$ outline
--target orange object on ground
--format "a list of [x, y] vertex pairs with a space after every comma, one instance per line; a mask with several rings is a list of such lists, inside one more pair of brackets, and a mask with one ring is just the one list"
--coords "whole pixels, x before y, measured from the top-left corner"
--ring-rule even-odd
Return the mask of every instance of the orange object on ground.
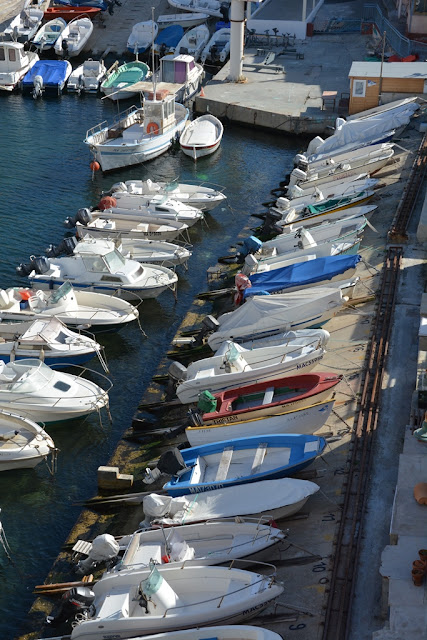
[[418, 483], [414, 488], [414, 497], [418, 504], [423, 504], [423, 505], [427, 504], [427, 483]]

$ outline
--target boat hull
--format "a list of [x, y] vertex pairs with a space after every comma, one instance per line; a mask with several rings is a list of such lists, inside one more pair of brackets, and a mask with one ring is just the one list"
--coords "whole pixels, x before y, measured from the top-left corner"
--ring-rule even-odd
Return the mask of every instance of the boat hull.
[[[175, 285], [161, 284], [157, 286], [148, 288], [142, 287], [134, 287], [130, 288], [118, 287], [114, 284], [109, 286], [93, 284], [82, 284], [77, 282], [73, 282], [73, 288], [77, 291], [84, 291], [109, 295], [113, 295], [127, 301], [134, 302], [139, 299], [145, 299], [156, 298], [162, 293], [168, 289], [175, 290]], [[39, 289], [47, 291], [55, 290], [64, 284], [65, 280], [40, 279], [32, 280], [30, 277], [30, 286]]]
[[184, 154], [190, 157], [195, 160], [212, 154], [220, 147], [221, 140], [219, 140], [212, 145], [205, 147], [194, 147], [183, 145], [180, 146]]

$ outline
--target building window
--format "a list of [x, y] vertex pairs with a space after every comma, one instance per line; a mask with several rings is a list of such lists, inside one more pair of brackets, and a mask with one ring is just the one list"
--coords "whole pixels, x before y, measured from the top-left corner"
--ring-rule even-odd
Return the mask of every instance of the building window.
[[353, 80], [353, 97], [359, 97], [357, 98], [365, 97], [366, 91], [366, 80]]
[[418, 13], [423, 14], [427, 13], [427, 0], [415, 0], [414, 11], [414, 13]]

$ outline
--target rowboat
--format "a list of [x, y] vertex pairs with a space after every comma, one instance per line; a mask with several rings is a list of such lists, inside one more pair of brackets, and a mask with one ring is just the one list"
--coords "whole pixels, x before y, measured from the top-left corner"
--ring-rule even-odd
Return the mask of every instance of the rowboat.
[[77, 17], [85, 16], [93, 20], [101, 11], [101, 7], [79, 6], [67, 6], [51, 6], [44, 10], [44, 19], [48, 21], [61, 16], [67, 23]]
[[176, 452], [182, 460], [183, 468], [168, 481], [163, 487], [169, 495], [176, 497], [188, 494], [196, 494], [219, 489], [262, 481], [288, 477], [309, 466], [322, 451], [326, 445], [324, 438], [312, 435], [294, 434], [263, 434], [254, 436], [221, 441], [181, 450]]
[[55, 451], [55, 446], [51, 438], [44, 429], [29, 418], [23, 416], [6, 410], [0, 410], [0, 471], [5, 471], [15, 469], [32, 468], [44, 460]]
[[198, 117], [188, 124], [181, 135], [179, 142], [183, 153], [195, 160], [213, 153], [219, 148], [223, 134], [223, 125], [217, 118], [209, 114]]

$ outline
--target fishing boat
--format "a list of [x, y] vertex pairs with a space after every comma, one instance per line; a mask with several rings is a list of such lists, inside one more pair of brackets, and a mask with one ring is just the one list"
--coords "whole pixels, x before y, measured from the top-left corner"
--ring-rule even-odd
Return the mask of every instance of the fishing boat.
[[102, 351], [101, 345], [92, 338], [72, 331], [61, 321], [55, 317], [47, 319], [39, 319], [28, 322], [0, 323], [0, 359], [5, 362], [17, 360], [24, 358], [37, 358], [44, 361], [47, 365], [57, 368], [68, 367], [66, 366], [84, 364]]
[[73, 92], [96, 93], [99, 91], [101, 82], [104, 80], [107, 74], [107, 69], [102, 59], [98, 61], [90, 58], [73, 70], [68, 79], [67, 86], [67, 92]]
[[44, 19], [48, 21], [58, 17], [63, 18], [67, 23], [77, 17], [86, 16], [92, 20], [98, 16], [102, 10], [100, 7], [82, 6], [78, 6], [72, 5], [68, 6], [64, 5], [58, 6], [50, 6], [44, 10]]
[[210, 16], [219, 18], [223, 17], [221, 10], [221, 4], [228, 4], [228, 2], [223, 3], [218, 0], [168, 0], [170, 5], [175, 8], [182, 11], [195, 12], [202, 12]]
[[159, 265], [142, 265], [136, 261], [125, 259], [115, 246], [113, 242], [105, 239], [87, 237], [75, 246], [71, 254], [56, 258], [48, 258], [33, 260], [28, 264], [18, 267], [19, 275], [28, 275], [31, 287], [49, 291], [58, 289], [66, 281], [72, 281], [75, 290], [87, 290], [99, 293], [115, 295], [124, 299], [135, 300], [149, 298], [156, 298], [163, 292], [168, 289], [175, 291], [178, 278], [174, 272]]
[[108, 392], [93, 382], [83, 377], [61, 372], [51, 368], [41, 361], [34, 359], [24, 359], [7, 363], [0, 360], [0, 409], [15, 412], [31, 418], [34, 422], [45, 423], [54, 422], [83, 417], [108, 405]]
[[197, 401], [200, 392], [207, 389], [212, 392], [226, 391], [240, 385], [272, 380], [289, 375], [293, 375], [302, 370], [309, 372], [318, 364], [323, 357], [325, 350], [321, 344], [312, 344], [309, 338], [305, 344], [294, 346], [290, 344], [283, 344], [279, 346], [246, 349], [230, 340], [226, 341], [214, 356], [191, 363], [187, 368], [180, 364], [173, 362], [169, 369], [170, 377], [178, 381], [176, 392], [179, 399], [183, 404]]
[[96, 219], [91, 218], [88, 222], [76, 221], [76, 233], [79, 238], [83, 238], [88, 235], [94, 237], [101, 237], [106, 239], [119, 237], [136, 239], [140, 238], [160, 240], [161, 241], [171, 241], [180, 237], [185, 239], [189, 228], [187, 224], [170, 220], [166, 221], [159, 218], [151, 218], [150, 220], [139, 222], [132, 217], [129, 219], [122, 215], [114, 217], [103, 211]]
[[56, 17], [43, 25], [37, 32], [31, 41], [38, 51], [43, 52], [53, 50], [55, 44], [57, 40], [66, 26], [66, 23], [64, 19], [60, 17]]
[[6, 410], [0, 410], [0, 471], [5, 471], [26, 468], [33, 468], [51, 455], [56, 451], [53, 440], [45, 430], [35, 422], [29, 418]]
[[132, 107], [118, 115], [111, 125], [102, 123], [89, 130], [84, 141], [89, 147], [95, 160], [103, 171], [107, 171], [146, 162], [166, 152], [183, 129], [188, 118], [189, 113], [187, 108], [175, 102], [174, 96], [164, 92], [160, 95], [158, 92], [150, 94], [149, 100], [145, 100], [143, 108]]
[[[105, 575], [93, 587], [94, 599], [93, 612], [72, 629], [71, 640], [101, 640], [109, 635], [117, 640], [143, 635], [209, 625], [217, 623], [224, 624], [238, 622], [255, 616], [273, 602], [283, 591], [283, 586], [275, 581], [274, 575], [265, 575], [241, 569], [226, 567], [161, 566], [151, 562], [148, 568], [119, 574], [113, 573]], [[259, 564], [264, 570], [267, 566]], [[270, 570], [275, 568], [269, 565]]]
[[152, 42], [156, 37], [159, 29], [157, 23], [151, 20], [140, 22], [133, 26], [127, 41], [127, 51], [136, 55], [146, 52], [151, 46]]
[[282, 217], [274, 222], [274, 229], [281, 233], [288, 228], [293, 232], [297, 226], [304, 226], [304, 228], [309, 228], [311, 233], [312, 227], [324, 222], [341, 221], [348, 219], [353, 219], [367, 216], [377, 210], [377, 205], [367, 205], [351, 207], [341, 210], [325, 210], [323, 206], [310, 205], [298, 212], [291, 209], [287, 212], [283, 212]]
[[180, 25], [174, 24], [165, 27], [158, 33], [154, 41], [153, 54], [161, 57], [175, 53], [176, 47], [184, 35], [184, 28]]
[[51, 95], [61, 95], [63, 89], [72, 70], [72, 66], [68, 60], [38, 60], [22, 79], [21, 86], [23, 93], [32, 93], [33, 97], [37, 98], [42, 96], [44, 92]]
[[[193, 56], [184, 54], [175, 55], [170, 54], [163, 56], [160, 60], [160, 69], [154, 74], [158, 95], [173, 95], [176, 103], [185, 104], [200, 90], [205, 73], [202, 65], [197, 63]], [[140, 82], [137, 86], [138, 90], [144, 95], [145, 100], [151, 99], [152, 93], [152, 83], [148, 82]]]
[[180, 146], [184, 154], [195, 160], [213, 153], [219, 148], [223, 134], [223, 125], [217, 118], [209, 114], [198, 117], [188, 124], [181, 135], [180, 140]]
[[200, 57], [202, 51], [209, 40], [210, 34], [208, 27], [204, 24], [200, 24], [185, 32], [175, 49], [175, 54], [185, 54], [193, 56], [196, 62]]
[[[218, 521], [213, 521], [184, 525], [167, 529], [163, 528], [139, 531], [119, 538], [120, 562], [114, 565], [110, 572], [121, 572], [138, 570], [148, 567], [151, 558], [159, 565], [174, 565], [185, 560], [185, 566], [206, 566], [222, 564], [234, 560], [239, 560], [239, 568], [244, 565], [243, 558], [247, 561], [271, 557], [272, 550], [286, 538], [286, 534], [272, 524], [258, 521], [246, 521], [237, 522], [232, 519]], [[92, 550], [88, 550], [88, 558], [78, 562], [78, 572], [88, 573], [94, 567], [90, 559]]]
[[247, 437], [266, 433], [271, 434], [293, 433], [312, 434], [323, 426], [332, 411], [334, 399], [330, 399], [342, 377], [334, 374], [311, 372], [311, 373], [277, 379], [273, 381], [242, 386], [212, 395], [208, 392], [203, 392], [199, 395], [197, 409], [190, 412], [190, 420], [194, 423], [185, 430], [187, 439], [192, 447], [233, 438]]
[[[143, 525], [149, 528], [159, 525], [168, 526], [175, 526], [239, 516], [248, 516], [253, 518], [266, 517], [276, 520], [295, 514], [303, 507], [311, 495], [315, 494], [319, 489], [318, 485], [309, 481], [290, 478], [283, 478], [275, 480], [268, 480], [236, 486], [232, 486], [195, 495], [190, 494], [176, 498], [164, 495], [152, 494], [143, 497], [142, 501], [145, 518]], [[135, 502], [131, 495], [128, 500]]]
[[5, 42], [0, 42], [0, 90], [11, 92], [38, 61], [39, 57], [37, 53], [25, 50], [23, 43], [15, 42]]
[[201, 63], [203, 64], [207, 63], [216, 64], [224, 63], [229, 55], [230, 51], [230, 46], [231, 28], [221, 28], [213, 33], [213, 34], [203, 50], [201, 54]]
[[188, 205], [202, 210], [209, 211], [220, 204], [225, 202], [226, 198], [225, 194], [220, 190], [208, 186], [208, 183], [194, 183], [159, 182], [149, 179], [145, 180], [132, 180], [124, 182], [115, 183], [105, 195], [112, 195], [120, 202], [121, 206], [126, 206], [125, 203], [133, 206], [132, 202], [140, 203], [139, 199], [140, 195], [145, 203], [147, 198], [151, 198], [157, 195], [166, 195], [173, 199]]
[[94, 28], [91, 19], [88, 17], [78, 17], [67, 23], [67, 24], [54, 44], [54, 50], [56, 55], [68, 58], [78, 56], [82, 51], [89, 40]]
[[326, 442], [323, 438], [312, 435], [294, 434], [262, 434], [254, 436], [227, 440], [176, 451], [182, 459], [183, 468], [168, 481], [163, 487], [169, 495], [174, 497], [190, 494], [195, 494], [237, 485], [287, 477], [309, 466], [324, 449]]
[[172, 14], [160, 15], [157, 20], [157, 23], [160, 29], [164, 28], [172, 24], [178, 24], [187, 29], [205, 23], [209, 19], [209, 15], [206, 13], [202, 13], [199, 12], [195, 13], [186, 13]]
[[[91, 219], [95, 219], [101, 214], [107, 214], [116, 218], [122, 216], [128, 219], [135, 218], [135, 221], [151, 221], [154, 217], [167, 222], [170, 220], [185, 223], [190, 227], [203, 219], [204, 215], [199, 209], [177, 200], [172, 199], [169, 195], [156, 195], [149, 197], [140, 196], [137, 202], [126, 197], [122, 199], [114, 194], [113, 196], [103, 196], [97, 206], [99, 208], [94, 208], [90, 210]], [[69, 223], [70, 226], [75, 226], [75, 220], [71, 216]]]
[[208, 338], [208, 344], [214, 350], [220, 347], [225, 340], [242, 341], [268, 337], [289, 330], [318, 327], [338, 313], [353, 294], [354, 288], [358, 279], [351, 281], [333, 282], [331, 286], [313, 287], [300, 291], [270, 296], [263, 295], [250, 297], [244, 304], [233, 311], [220, 315], [217, 319], [217, 328]]
[[4, 30], [3, 33], [6, 37], [15, 42], [20, 42], [24, 43], [31, 39], [36, 33], [39, 28], [44, 15], [42, 10], [41, 10], [35, 6], [24, 6], [23, 10], [12, 19]]
[[54, 291], [33, 290], [27, 287], [13, 287], [6, 289], [0, 289], [0, 320], [8, 322], [23, 321], [56, 317], [70, 327], [77, 327], [92, 328], [92, 330], [114, 330], [138, 318], [138, 310], [128, 302], [119, 298], [91, 292], [75, 290], [68, 281]]
[[[126, 63], [120, 66], [114, 71], [101, 83], [100, 88], [101, 92], [111, 100], [116, 101], [129, 98], [137, 94], [138, 90], [132, 91], [131, 87], [137, 83], [145, 79], [148, 75], [150, 70], [147, 64], [137, 60]], [[124, 122], [120, 124], [118, 122], [117, 126], [124, 126]], [[115, 134], [111, 131], [111, 138]]]

